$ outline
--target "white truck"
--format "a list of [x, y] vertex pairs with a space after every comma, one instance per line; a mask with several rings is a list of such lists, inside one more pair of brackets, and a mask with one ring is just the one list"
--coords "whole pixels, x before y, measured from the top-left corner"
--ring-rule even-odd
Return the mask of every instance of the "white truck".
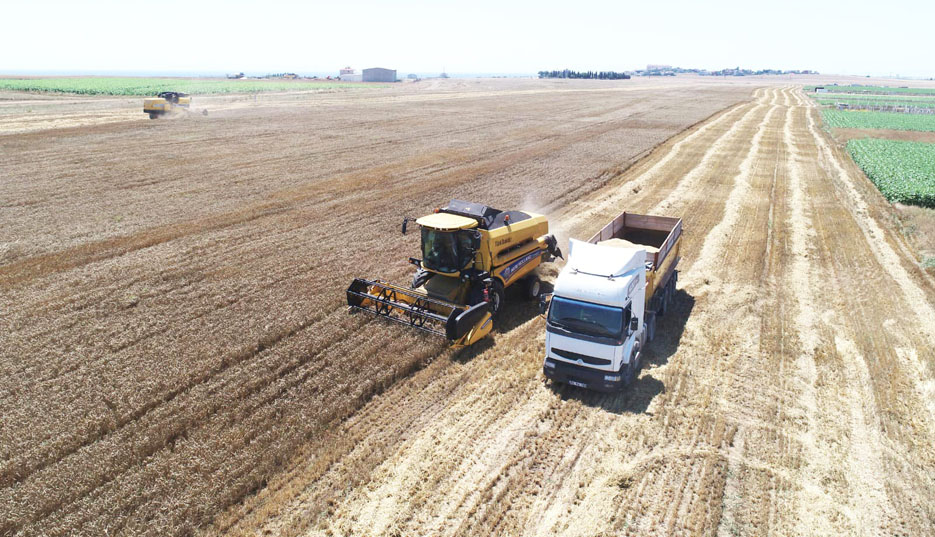
[[546, 353], [543, 368], [545, 376], [555, 382], [602, 391], [614, 391], [632, 382], [641, 366], [642, 348], [655, 337], [656, 316], [665, 315], [675, 291], [682, 226], [681, 219], [623, 212], [587, 242], [571, 239], [569, 259], [556, 281], [553, 294], [542, 297], [540, 309], [546, 316]]

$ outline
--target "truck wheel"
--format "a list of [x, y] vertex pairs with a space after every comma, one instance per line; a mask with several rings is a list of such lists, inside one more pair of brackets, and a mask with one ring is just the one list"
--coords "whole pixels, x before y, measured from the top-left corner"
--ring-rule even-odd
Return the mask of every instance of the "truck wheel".
[[538, 298], [540, 292], [541, 284], [540, 280], [537, 275], [532, 275], [527, 278], [525, 285], [525, 290], [527, 295], [529, 299], [534, 299]]
[[501, 311], [504, 300], [504, 288], [502, 283], [495, 278], [489, 289], [488, 294], [491, 314], [495, 316]]
[[666, 286], [660, 294], [659, 301], [659, 306], [657, 312], [656, 311], [657, 316], [664, 317], [666, 314], [668, 307], [668, 286]]
[[646, 329], [646, 343], [650, 342], [654, 339], [655, 333], [655, 315], [651, 313], [647, 313], [645, 325]]

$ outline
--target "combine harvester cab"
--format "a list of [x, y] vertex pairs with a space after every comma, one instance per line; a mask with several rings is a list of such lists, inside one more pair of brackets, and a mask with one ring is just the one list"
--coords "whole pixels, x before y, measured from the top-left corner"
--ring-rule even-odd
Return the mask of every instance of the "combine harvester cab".
[[656, 317], [665, 315], [675, 291], [682, 227], [681, 219], [635, 214], [624, 212], [586, 242], [572, 240], [568, 261], [558, 278], [552, 295], [542, 297], [539, 310], [547, 316], [546, 353], [543, 368], [546, 377], [556, 382], [602, 391], [614, 391], [632, 382], [642, 364], [642, 349], [655, 337]]
[[[409, 288], [377, 280], [355, 279], [347, 290], [348, 305], [353, 309], [364, 310], [412, 327], [445, 337], [456, 347], [471, 345], [488, 334], [493, 326], [493, 318], [502, 308], [505, 288], [520, 283], [530, 298], [539, 297], [540, 282], [534, 271], [539, 265], [562, 255], [555, 238], [548, 233], [548, 223], [545, 216], [521, 211], [502, 211], [479, 204], [454, 199], [448, 206], [414, 221], [420, 227], [422, 259], [409, 258], [417, 269]], [[402, 233], [406, 233], [410, 218], [403, 220]]]

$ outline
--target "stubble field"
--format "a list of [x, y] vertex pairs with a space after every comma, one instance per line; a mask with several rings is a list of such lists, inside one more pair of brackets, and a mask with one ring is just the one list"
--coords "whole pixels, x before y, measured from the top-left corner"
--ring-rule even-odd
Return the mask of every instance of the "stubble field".
[[[0, 290], [0, 412], [0, 535], [191, 534], [440, 534], [929, 535], [935, 530], [935, 417], [933, 281], [915, 266], [901, 238], [891, 230], [883, 199], [820, 129], [819, 113], [796, 89], [680, 79], [607, 84], [503, 81], [447, 81], [350, 94], [282, 95], [260, 103], [218, 98], [210, 116], [157, 122], [130, 118], [121, 101], [93, 100], [103, 119], [84, 116], [65, 129], [15, 127], [0, 136]], [[343, 290], [354, 275], [405, 281], [417, 237], [398, 235], [400, 217], [420, 215], [454, 197], [546, 212], [561, 240], [589, 235], [620, 209], [683, 216], [686, 232], [680, 291], [637, 383], [622, 394], [599, 395], [545, 385], [541, 373], [543, 327], [531, 303], [513, 303], [496, 334], [480, 346], [455, 354], [438, 341], [345, 310]], [[50, 117], [65, 106], [52, 100]]]

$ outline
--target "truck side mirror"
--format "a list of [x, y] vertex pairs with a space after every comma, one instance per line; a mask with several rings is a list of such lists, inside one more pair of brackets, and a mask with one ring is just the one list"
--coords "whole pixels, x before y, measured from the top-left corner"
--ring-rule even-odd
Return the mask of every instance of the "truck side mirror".
[[630, 321], [630, 326], [629, 328], [631, 333], [637, 331], [639, 327], [639, 318], [637, 317], [632, 317]]
[[539, 309], [540, 315], [545, 315], [548, 309], [552, 296], [552, 294], [542, 294], [539, 298]]

